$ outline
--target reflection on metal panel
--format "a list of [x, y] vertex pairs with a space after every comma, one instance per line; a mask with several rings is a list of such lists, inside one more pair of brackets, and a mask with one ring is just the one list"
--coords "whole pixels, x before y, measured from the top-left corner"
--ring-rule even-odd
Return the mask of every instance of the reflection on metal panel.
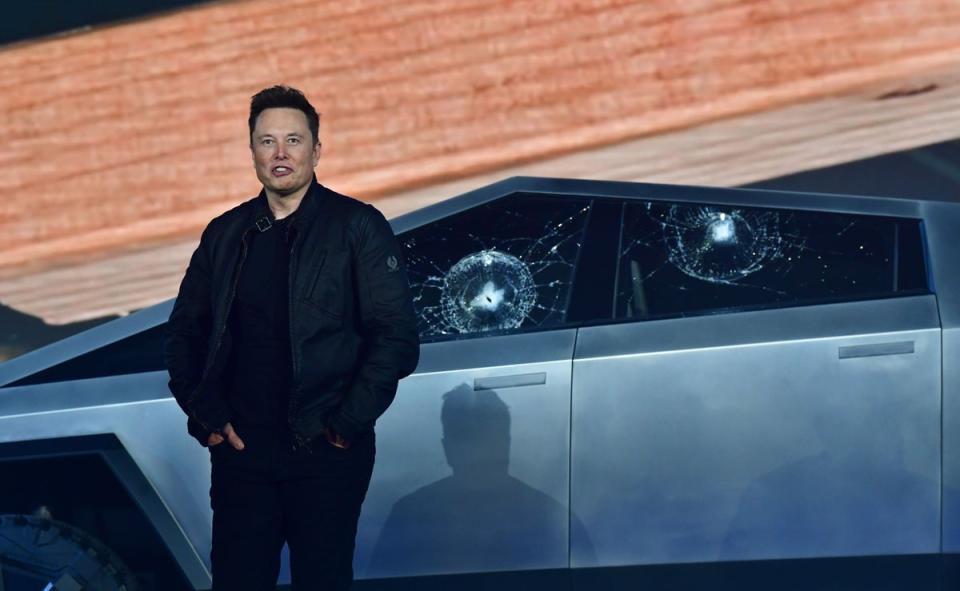
[[[562, 357], [554, 361], [504, 366], [486, 365], [484, 352], [463, 341], [424, 345], [423, 357], [460, 348], [472, 358], [461, 359], [462, 370], [415, 374], [402, 381], [395, 402], [377, 424], [377, 463], [359, 527], [356, 563], [359, 578], [568, 567], [569, 405], [573, 331], [567, 331], [567, 349]], [[538, 375], [537, 384], [474, 390], [474, 383], [493, 385], [506, 374]], [[540, 338], [556, 340], [557, 334], [543, 333]], [[501, 345], [509, 347], [511, 339], [504, 337]], [[524, 355], [523, 349], [516, 349], [517, 359]]]
[[[748, 316], [768, 339], [739, 342], [738, 332], [724, 328], [736, 315], [581, 329], [574, 363], [571, 509], [582, 518], [600, 565], [609, 565], [936, 552], [939, 548], [940, 337], [935, 314], [927, 307], [927, 327], [891, 334], [881, 328], [890, 315], [861, 317], [861, 331], [801, 338], [812, 327], [829, 327], [838, 307], [809, 307], [789, 315], [790, 322], [778, 321], [779, 310]], [[837, 347], [875, 343], [879, 341], [914, 341], [915, 354], [847, 362], [837, 359]], [[572, 531], [571, 566], [582, 566], [580, 542]], [[679, 330], [669, 342], [657, 339], [673, 326]], [[708, 344], [695, 334], [723, 334]], [[629, 353], [631, 342], [644, 352]], [[603, 356], [584, 353], [605, 348]], [[610, 349], [610, 343], [621, 343], [619, 352]]]
[[[450, 346], [429, 343], [422, 346], [421, 357], [416, 370], [416, 375], [471, 369], [497, 367], [516, 367], [571, 358], [576, 333], [575, 329], [562, 330], [495, 336], [461, 340]], [[518, 373], [511, 369], [510, 373]]]
[[957, 264], [960, 259], [960, 243], [957, 239], [957, 229], [960, 225], [960, 213], [954, 204], [938, 203], [923, 203], [925, 229], [929, 248], [928, 256], [933, 287], [937, 295], [938, 306], [943, 328], [943, 355], [944, 361], [942, 373], [943, 387], [943, 520], [942, 532], [944, 552], [960, 552], [960, 362], [960, 275]]
[[[921, 330], [937, 325], [937, 298], [930, 295], [879, 300], [721, 314], [603, 327], [580, 329], [577, 341], [577, 359], [687, 349], [719, 347], [729, 345], [762, 344], [775, 341], [824, 338], [836, 336]], [[892, 338], [877, 337], [882, 342]]]
[[943, 356], [945, 361], [943, 372], [943, 437], [942, 448], [943, 458], [942, 524], [943, 552], [960, 553], [960, 366], [957, 362], [960, 358], [960, 327], [943, 328]]

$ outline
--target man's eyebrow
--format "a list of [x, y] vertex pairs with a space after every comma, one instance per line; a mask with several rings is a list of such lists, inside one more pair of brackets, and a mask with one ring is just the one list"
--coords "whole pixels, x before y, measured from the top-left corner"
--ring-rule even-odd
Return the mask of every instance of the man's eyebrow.
[[[274, 138], [274, 134], [270, 133], [264, 133], [256, 136], [257, 139]], [[291, 132], [286, 135], [286, 137], [296, 137], [300, 138], [305, 137], [298, 132]]]

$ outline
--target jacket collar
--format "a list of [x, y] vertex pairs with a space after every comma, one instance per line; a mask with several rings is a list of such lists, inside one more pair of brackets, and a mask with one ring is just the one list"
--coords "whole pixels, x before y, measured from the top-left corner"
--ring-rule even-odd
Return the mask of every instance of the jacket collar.
[[[318, 183], [315, 174], [309, 187], [296, 211], [296, 216], [291, 219], [291, 227], [305, 227], [315, 218], [326, 200], [328, 190]], [[269, 206], [264, 189], [253, 201], [253, 205], [249, 217], [249, 224], [251, 228], [256, 228], [262, 231], [270, 227], [274, 220], [274, 216]]]

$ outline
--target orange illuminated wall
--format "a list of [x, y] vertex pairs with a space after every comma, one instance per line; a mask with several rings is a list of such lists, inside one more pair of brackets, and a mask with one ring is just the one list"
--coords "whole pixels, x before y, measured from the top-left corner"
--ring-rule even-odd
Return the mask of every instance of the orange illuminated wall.
[[145, 21], [0, 50], [0, 278], [105, 253], [197, 235], [207, 220], [258, 190], [246, 146], [246, 111], [251, 93], [279, 81], [302, 88], [322, 112], [323, 157], [318, 172], [325, 185], [368, 199], [413, 187], [829, 95], [926, 68], [957, 64], [960, 47], [960, 4], [954, 0], [744, 0], [528, 1], [472, 0], [332, 2], [253, 0], [217, 3]]

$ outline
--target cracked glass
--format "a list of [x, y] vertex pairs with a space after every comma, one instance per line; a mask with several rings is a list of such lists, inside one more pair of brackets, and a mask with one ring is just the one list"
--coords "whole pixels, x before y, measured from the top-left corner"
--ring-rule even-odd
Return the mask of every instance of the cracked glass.
[[575, 264], [590, 206], [588, 199], [532, 194], [514, 194], [406, 232], [399, 237], [403, 250], [419, 322], [420, 336], [426, 340], [556, 326], [564, 323]]
[[633, 202], [625, 204], [615, 285], [617, 318], [645, 318], [750, 308], [873, 298], [927, 291], [919, 222], [914, 220], [817, 212], [711, 205]]

